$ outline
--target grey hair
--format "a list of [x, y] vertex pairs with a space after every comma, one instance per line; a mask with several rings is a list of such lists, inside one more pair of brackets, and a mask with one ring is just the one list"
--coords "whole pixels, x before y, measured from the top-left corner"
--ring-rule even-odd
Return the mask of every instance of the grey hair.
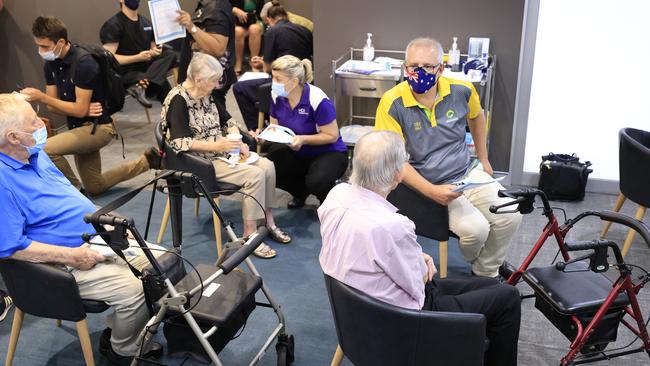
[[223, 68], [216, 58], [207, 54], [199, 52], [195, 52], [189, 64], [187, 71], [187, 78], [194, 83], [199, 80], [203, 80], [220, 79], [223, 73]]
[[18, 112], [22, 104], [27, 102], [20, 95], [13, 93], [12, 94], [4, 93], [0, 95], [0, 145], [4, 145], [5, 141], [5, 136], [7, 129], [19, 129], [23, 124], [26, 117]]
[[409, 42], [405, 50], [406, 54], [408, 54], [409, 49], [413, 47], [427, 47], [431, 49], [436, 51], [437, 55], [437, 62], [442, 64], [444, 51], [441, 44], [436, 40], [432, 38], [426, 37], [421, 37], [413, 39]]
[[292, 78], [297, 78], [301, 86], [312, 81], [313, 81], [313, 69], [311, 61], [308, 59], [301, 60], [294, 56], [290, 55], [286, 55], [280, 57], [273, 61], [272, 66], [272, 70], [281, 72]]
[[395, 176], [404, 169], [404, 165], [408, 160], [408, 156], [405, 149], [404, 142], [401, 136], [394, 132], [390, 131], [373, 131], [361, 137], [355, 145], [353, 161], [353, 169], [351, 177], [352, 183], [380, 194], [387, 194], [392, 189], [395, 182]]

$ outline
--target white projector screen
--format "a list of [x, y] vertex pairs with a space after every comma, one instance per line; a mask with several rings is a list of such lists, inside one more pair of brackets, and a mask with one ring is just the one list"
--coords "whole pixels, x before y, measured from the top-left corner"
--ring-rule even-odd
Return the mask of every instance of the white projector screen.
[[650, 0], [541, 0], [540, 4], [525, 149], [524, 172], [538, 172], [541, 156], [550, 152], [559, 153], [575, 153], [583, 160], [592, 161], [594, 170], [589, 179], [618, 180], [618, 131], [624, 127], [633, 127], [650, 131], [650, 8]]

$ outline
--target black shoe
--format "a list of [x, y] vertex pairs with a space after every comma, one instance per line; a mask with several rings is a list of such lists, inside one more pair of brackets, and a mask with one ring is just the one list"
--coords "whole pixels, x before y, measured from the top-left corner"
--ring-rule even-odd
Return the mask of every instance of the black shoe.
[[[134, 356], [123, 356], [115, 353], [111, 346], [109, 341], [109, 347], [106, 353], [102, 353], [107, 359], [111, 365], [120, 366], [128, 366], [132, 363]], [[141, 358], [159, 358], [163, 352], [163, 348], [161, 344], [154, 341], [149, 342], [149, 351], [143, 354]], [[100, 353], [101, 351], [101, 344], [100, 346]], [[105, 334], [103, 332], [102, 336]]]
[[140, 104], [146, 108], [152, 108], [152, 104], [146, 97], [144, 88], [137, 85], [133, 85], [127, 89], [127, 93], [137, 100]]
[[303, 207], [305, 205], [305, 201], [306, 200], [293, 197], [288, 203], [287, 207], [290, 209], [295, 209]]
[[112, 331], [111, 328], [106, 327], [102, 332], [99, 342], [99, 348], [100, 354], [105, 355], [105, 357], [108, 353], [110, 349], [110, 339]]

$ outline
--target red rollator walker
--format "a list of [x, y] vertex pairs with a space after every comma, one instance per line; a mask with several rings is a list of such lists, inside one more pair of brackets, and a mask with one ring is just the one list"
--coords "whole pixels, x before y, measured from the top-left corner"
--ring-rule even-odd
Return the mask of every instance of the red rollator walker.
[[[560, 225], [544, 193], [539, 189], [502, 190], [498, 193], [500, 197], [511, 197], [513, 201], [489, 208], [492, 213], [518, 212], [529, 215], [533, 210], [536, 195], [541, 199], [543, 212], [548, 221], [536, 243], [521, 265], [516, 269], [507, 262], [500, 268], [500, 275], [507, 279], [507, 284], [516, 285], [522, 278], [535, 292], [522, 298], [535, 298], [535, 305], [571, 342], [569, 351], [560, 361], [561, 366], [574, 365], [606, 360], [619, 356], [645, 351], [650, 358], [650, 339], [645, 321], [636, 296], [650, 279], [650, 275], [645, 269], [625, 262], [616, 243], [606, 240], [597, 240], [573, 242], [564, 239], [571, 228], [581, 220], [590, 216], [598, 217], [602, 220], [618, 223], [636, 230], [650, 248], [650, 230], [643, 222], [622, 214], [608, 211], [586, 211]], [[564, 261], [554, 263], [550, 266], [529, 267], [550, 236], [555, 238]], [[621, 323], [637, 336], [628, 346], [606, 351], [608, 343], [616, 341], [618, 330]], [[620, 276], [613, 282], [603, 274], [611, 268], [617, 270]], [[569, 252], [589, 251], [583, 255], [571, 259]], [[629, 349], [639, 338], [642, 343], [641, 347]], [[643, 273], [634, 279], [632, 269], [638, 269]], [[613, 253], [614, 263], [609, 263], [609, 252]], [[505, 211], [501, 208], [517, 205], [514, 209]]]

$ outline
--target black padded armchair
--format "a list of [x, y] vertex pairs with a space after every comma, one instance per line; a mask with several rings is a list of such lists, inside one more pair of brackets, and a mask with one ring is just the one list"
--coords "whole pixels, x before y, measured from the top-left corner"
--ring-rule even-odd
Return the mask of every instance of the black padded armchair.
[[482, 365], [486, 341], [486, 318], [481, 314], [423, 311], [401, 308], [377, 300], [325, 274], [325, 282], [335, 323], [339, 346], [331, 365], [339, 365], [344, 354], [355, 366], [371, 366], [394, 365], [407, 366], [462, 365], [467, 366]]
[[409, 187], [401, 182], [388, 196], [387, 200], [398, 208], [399, 212], [407, 217], [415, 223], [416, 229], [416, 234], [439, 241], [439, 277], [444, 279], [447, 275], [448, 251], [448, 240], [450, 235], [456, 236], [449, 231], [449, 219], [447, 206], [441, 205]]
[[[216, 178], [215, 169], [211, 161], [190, 153], [176, 153], [163, 138], [161, 123], [158, 123], [154, 130], [154, 135], [156, 140], [157, 146], [161, 147], [164, 155], [164, 161], [166, 169], [188, 172], [195, 174], [205, 186], [208, 192], [214, 192], [211, 198], [219, 205], [219, 195], [228, 195], [241, 188], [240, 186], [223, 182], [219, 182]], [[222, 255], [221, 223], [217, 215], [213, 211], [213, 222], [218, 256]], [[170, 202], [168, 198], [164, 212], [160, 230], [157, 239], [157, 243], [161, 243], [170, 215]], [[197, 192], [184, 192], [184, 195], [189, 198], [195, 198], [195, 215], [198, 215], [200, 194]], [[217, 193], [223, 191], [231, 191], [231, 193]]]
[[93, 353], [86, 318], [86, 313], [101, 313], [110, 307], [104, 302], [81, 298], [79, 292], [77, 284], [72, 274], [54, 265], [27, 262], [3, 258], [0, 262], [0, 272], [7, 287], [8, 292], [16, 306], [5, 364], [7, 366], [12, 364], [25, 313], [40, 317], [56, 319], [58, 325], [62, 319], [75, 322], [86, 365], [94, 365]]
[[[646, 210], [650, 205], [650, 132], [632, 128], [624, 128], [619, 131], [619, 179], [620, 193], [615, 204], [613, 211], [618, 212], [627, 198], [638, 205], [635, 217], [638, 220], [642, 220], [645, 215]], [[622, 254], [625, 258], [629, 250], [636, 232], [630, 228], [623, 246]], [[604, 227], [600, 237], [605, 237], [612, 222], [608, 222]]]

